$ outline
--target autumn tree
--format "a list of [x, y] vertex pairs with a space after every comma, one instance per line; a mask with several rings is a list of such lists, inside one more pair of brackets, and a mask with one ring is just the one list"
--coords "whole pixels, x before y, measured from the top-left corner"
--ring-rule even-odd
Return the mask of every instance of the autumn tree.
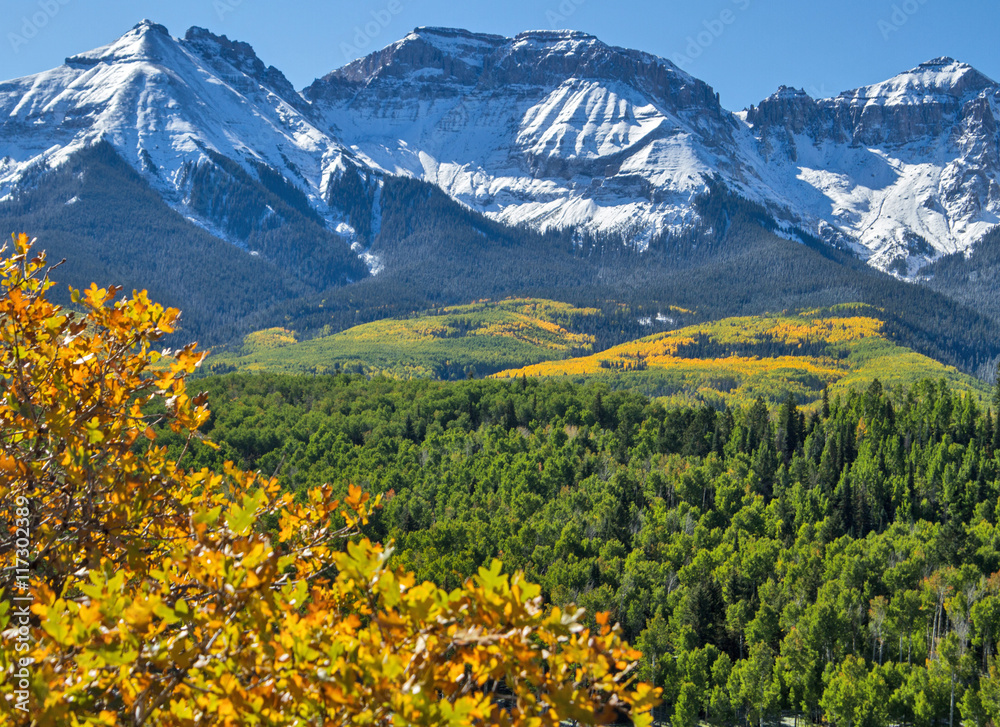
[[5, 645], [0, 652], [0, 724], [67, 725], [421, 725], [607, 723], [627, 714], [637, 724], [648, 724], [658, 691], [632, 679], [638, 657], [603, 613], [589, 629], [580, 610], [544, 607], [538, 587], [492, 563], [455, 591], [446, 591], [390, 564], [391, 547], [368, 541], [359, 532], [379, 502], [353, 486], [341, 502], [322, 486], [297, 499], [269, 479], [227, 465], [220, 471], [185, 469], [156, 439], [167, 428], [185, 439], [185, 450], [200, 446], [198, 429], [209, 417], [205, 396], [191, 396], [185, 379], [203, 360], [193, 344], [166, 356], [153, 346], [176, 326], [178, 312], [152, 303], [143, 291], [117, 300], [118, 290], [93, 287], [72, 295], [81, 312], [71, 312], [49, 302], [46, 260], [22, 234], [0, 260], [0, 562], [4, 575], [0, 620]]

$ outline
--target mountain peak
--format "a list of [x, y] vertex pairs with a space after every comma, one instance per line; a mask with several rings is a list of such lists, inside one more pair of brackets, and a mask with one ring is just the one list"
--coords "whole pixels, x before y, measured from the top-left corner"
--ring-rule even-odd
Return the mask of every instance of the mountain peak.
[[143, 20], [111, 44], [66, 58], [66, 64], [72, 66], [91, 66], [101, 63], [132, 62], [162, 62], [176, 45], [175, 39], [171, 37], [166, 27], [149, 20]]
[[593, 35], [582, 31], [565, 29], [563, 30], [530, 30], [519, 33], [514, 39], [515, 41], [522, 40], [534, 40], [542, 42], [556, 42], [568, 40], [599, 40]]
[[953, 81], [970, 76], [985, 85], [990, 85], [994, 82], [971, 65], [947, 56], [942, 56], [921, 63], [916, 67], [897, 76], [896, 78], [911, 76], [920, 76], [927, 80], [947, 85]]
[[130, 32], [136, 32], [142, 34], [149, 32], [158, 33], [169, 36], [169, 31], [165, 26], [148, 19], [143, 19], [132, 28]]
[[938, 68], [956, 65], [970, 67], [966, 64], [956, 61], [955, 59], [948, 56], [937, 57], [919, 64], [918, 68]]
[[474, 32], [465, 29], [435, 26], [417, 26], [408, 37], [417, 36], [439, 36], [449, 38], [460, 38], [472, 40], [492, 42], [501, 42], [506, 40], [504, 36], [492, 34]]
[[548, 56], [583, 60], [584, 57], [598, 55], [610, 55], [614, 53], [612, 49], [595, 36], [581, 31], [571, 30], [530, 30], [518, 34], [509, 42], [513, 52], [523, 51], [529, 54], [540, 54]]
[[942, 102], [954, 101], [980, 92], [997, 84], [972, 66], [949, 57], [939, 57], [922, 63], [883, 82], [874, 84], [843, 93], [839, 98], [856, 103], [877, 103], [889, 106], [922, 104], [935, 101]]
[[481, 67], [484, 58], [508, 40], [503, 36], [469, 31], [464, 29], [424, 26], [417, 28], [398, 42], [390, 46], [387, 50], [407, 49], [399, 57], [393, 56], [393, 60], [408, 59], [408, 63], [427, 55], [422, 51], [417, 49], [416, 55], [411, 57], [408, 52], [410, 46], [432, 49], [432, 53], [437, 54], [436, 60], [452, 59], [473, 67]]
[[776, 92], [771, 95], [768, 99], [799, 99], [812, 98], [804, 89], [799, 89], [784, 85], [780, 85]]

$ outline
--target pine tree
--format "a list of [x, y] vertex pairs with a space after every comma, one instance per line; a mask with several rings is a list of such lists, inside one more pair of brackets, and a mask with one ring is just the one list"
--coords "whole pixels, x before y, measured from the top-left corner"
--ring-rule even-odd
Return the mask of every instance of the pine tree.
[[800, 415], [795, 397], [790, 392], [779, 413], [777, 437], [778, 437], [778, 449], [786, 464], [790, 463], [792, 457], [800, 445], [803, 437], [804, 421]]
[[518, 421], [514, 404], [512, 399], [508, 398], [505, 403], [504, 412], [504, 427], [509, 430], [514, 428], [518, 425]]
[[762, 397], [758, 397], [747, 413], [744, 425], [746, 437], [744, 451], [752, 454], [765, 440], [770, 440], [773, 447], [774, 435], [767, 406]]
[[995, 430], [992, 409], [988, 409], [983, 428], [983, 439], [988, 455], [991, 455], [995, 448], [995, 439], [996, 435]]
[[993, 446], [994, 450], [1000, 450], [1000, 364], [998, 364], [997, 374], [993, 399], [994, 408], [996, 411], [996, 418], [993, 430]]
[[993, 446], [994, 450], [1000, 450], [1000, 409], [998, 409], [996, 413], [996, 417], [993, 429]]
[[603, 397], [601, 391], [598, 391], [595, 397], [593, 408], [593, 414], [598, 425], [604, 427], [605, 411], [603, 401]]
[[995, 381], [994, 393], [993, 398], [993, 404], [1000, 414], [1000, 363], [998, 363], [997, 371]]
[[854, 510], [855, 502], [854, 495], [849, 473], [844, 470], [833, 493], [832, 512], [835, 529], [842, 532], [853, 534], [855, 523]]

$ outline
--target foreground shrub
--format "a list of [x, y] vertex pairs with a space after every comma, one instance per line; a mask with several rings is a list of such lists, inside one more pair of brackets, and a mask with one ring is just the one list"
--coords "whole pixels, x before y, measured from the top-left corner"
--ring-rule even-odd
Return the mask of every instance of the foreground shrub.
[[50, 283], [43, 254], [32, 258], [32, 244], [22, 234], [0, 264], [0, 563], [3, 573], [0, 723], [140, 725], [420, 725], [606, 723], [628, 716], [637, 724], [648, 724], [656, 690], [631, 678], [638, 656], [602, 614], [596, 630], [585, 627], [580, 610], [543, 609], [538, 586], [502, 574], [499, 561], [450, 593], [389, 564], [391, 549], [359, 536], [377, 502], [353, 486], [343, 502], [333, 500], [329, 488], [315, 488], [301, 502], [280, 490], [276, 481], [226, 465], [222, 472], [186, 470], [155, 442], [163, 426], [186, 437], [187, 447], [203, 446], [196, 431], [210, 416], [203, 396], [190, 396], [185, 379], [203, 359], [192, 344], [162, 359], [153, 344], [173, 331], [179, 313], [151, 302], [144, 292], [116, 302], [117, 290], [92, 288], [72, 294], [83, 313], [70, 313], [45, 299]]

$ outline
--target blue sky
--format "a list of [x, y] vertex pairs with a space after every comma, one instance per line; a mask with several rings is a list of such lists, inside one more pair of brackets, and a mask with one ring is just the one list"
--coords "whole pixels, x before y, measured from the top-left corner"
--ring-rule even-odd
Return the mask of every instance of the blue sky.
[[815, 96], [826, 96], [889, 77], [931, 58], [946, 55], [964, 60], [995, 79], [1000, 79], [1000, 3], [995, 0], [658, 0], [516, 0], [505, 2], [438, 0], [283, 0], [3, 0], [4, 11], [0, 20], [0, 79], [22, 76], [60, 65], [65, 56], [111, 42], [145, 16], [163, 24], [177, 37], [194, 24], [251, 44], [265, 63], [279, 67], [298, 89], [347, 61], [389, 44], [421, 24], [459, 27], [511, 36], [525, 29], [561, 27], [591, 32], [608, 43], [642, 49], [673, 60], [720, 92], [724, 107], [736, 110], [761, 100], [782, 84], [804, 88]]

